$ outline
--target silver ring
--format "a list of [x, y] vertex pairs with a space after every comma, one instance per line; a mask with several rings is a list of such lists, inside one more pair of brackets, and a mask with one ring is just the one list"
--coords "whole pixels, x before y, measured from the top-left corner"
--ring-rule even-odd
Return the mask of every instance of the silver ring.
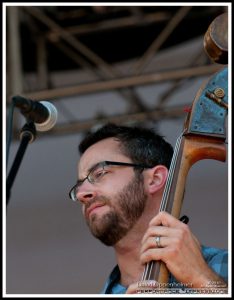
[[161, 237], [160, 236], [156, 236], [155, 238], [156, 244], [158, 248], [161, 248], [161, 245], [160, 241]]

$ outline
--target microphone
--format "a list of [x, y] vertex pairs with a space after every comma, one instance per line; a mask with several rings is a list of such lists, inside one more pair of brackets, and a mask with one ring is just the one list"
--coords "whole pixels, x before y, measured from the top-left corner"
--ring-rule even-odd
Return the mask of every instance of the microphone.
[[39, 102], [24, 98], [20, 96], [13, 96], [12, 100], [16, 107], [20, 108], [22, 114], [29, 120], [34, 122], [37, 130], [40, 131], [47, 131], [51, 129], [55, 124], [57, 120], [57, 110], [54, 105], [49, 102], [45, 101], [41, 101]]

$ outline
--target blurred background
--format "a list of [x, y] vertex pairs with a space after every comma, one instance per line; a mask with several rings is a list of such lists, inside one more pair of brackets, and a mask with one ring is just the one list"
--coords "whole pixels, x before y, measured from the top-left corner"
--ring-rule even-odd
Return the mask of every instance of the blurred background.
[[[103, 245], [92, 237], [82, 217], [80, 205], [69, 200], [68, 193], [77, 180], [77, 163], [79, 159], [77, 148], [80, 140], [89, 132], [109, 121], [127, 125], [136, 124], [152, 128], [167, 139], [173, 146], [182, 130], [186, 114], [185, 109], [190, 107], [202, 83], [223, 66], [212, 62], [204, 50], [203, 39], [210, 23], [219, 15], [231, 8], [227, 5], [214, 5], [180, 6], [164, 5], [90, 6], [78, 4], [46, 6], [7, 4], [4, 9], [6, 32], [5, 37], [6, 91], [5, 100], [7, 113], [13, 95], [21, 95], [36, 101], [47, 100], [54, 104], [58, 111], [58, 120], [54, 128], [49, 131], [37, 134], [37, 138], [28, 147], [12, 188], [6, 218], [6, 294], [62, 294], [99, 294], [107, 277], [116, 263], [112, 248]], [[188, 175], [182, 214], [188, 215], [190, 219], [190, 226], [202, 244], [222, 248], [228, 248], [228, 158], [225, 163], [213, 160], [203, 160], [194, 165]], [[26, 120], [16, 108], [14, 113], [13, 126], [13, 134], [9, 157], [8, 173], [20, 144], [19, 133]]]

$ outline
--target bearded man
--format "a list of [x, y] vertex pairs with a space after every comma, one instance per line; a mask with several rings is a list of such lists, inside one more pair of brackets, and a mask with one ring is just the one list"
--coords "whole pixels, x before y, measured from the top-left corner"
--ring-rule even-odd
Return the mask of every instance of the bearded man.
[[[135, 293], [139, 291], [141, 277], [146, 263], [152, 261], [163, 261], [170, 273], [169, 283], [191, 288], [195, 290], [208, 287], [211, 282], [215, 282], [221, 287], [227, 287], [228, 269], [227, 251], [200, 245], [197, 239], [192, 233], [188, 226], [168, 213], [159, 211], [161, 201], [173, 153], [173, 148], [163, 137], [148, 129], [137, 127], [118, 126], [114, 124], [107, 124], [95, 132], [88, 135], [80, 144], [79, 148], [81, 156], [78, 166], [78, 179], [76, 185], [70, 190], [70, 198], [81, 203], [83, 214], [92, 234], [106, 245], [113, 246], [116, 254], [117, 264], [111, 273], [104, 286], [102, 293], [109, 294]], [[157, 290], [156, 286], [149, 284], [151, 288]]]

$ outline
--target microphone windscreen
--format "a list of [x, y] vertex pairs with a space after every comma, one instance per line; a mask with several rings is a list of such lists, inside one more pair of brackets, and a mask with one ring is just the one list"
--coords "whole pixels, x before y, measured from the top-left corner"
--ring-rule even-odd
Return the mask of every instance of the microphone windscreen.
[[57, 115], [58, 115], [56, 107], [51, 103], [46, 101], [40, 101], [41, 105], [42, 104], [48, 109], [49, 115], [47, 119], [47, 120], [42, 123], [35, 123], [36, 129], [39, 131], [47, 131], [51, 129], [56, 123], [57, 119]]

